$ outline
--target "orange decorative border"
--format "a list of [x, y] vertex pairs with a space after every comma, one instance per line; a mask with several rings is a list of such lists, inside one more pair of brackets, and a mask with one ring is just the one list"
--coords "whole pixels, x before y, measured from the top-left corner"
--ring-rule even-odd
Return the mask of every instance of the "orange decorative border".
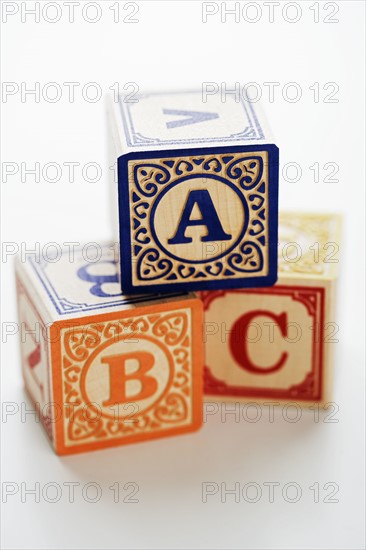
[[[55, 441], [56, 451], [60, 454], [66, 454], [82, 452], [192, 431], [199, 428], [202, 423], [203, 375], [203, 345], [201, 335], [203, 317], [202, 304], [199, 299], [190, 298], [190, 300], [151, 305], [120, 312], [115, 312], [55, 322], [50, 331], [54, 401], [62, 410], [62, 416], [55, 421]], [[163, 396], [159, 396], [159, 402], [134, 416], [134, 423], [127, 423], [120, 419], [115, 420], [104, 414], [89, 424], [81, 410], [85, 405], [90, 406], [81, 390], [84, 368], [101, 347], [105, 347], [109, 343], [128, 338], [124, 330], [133, 324], [132, 338], [149, 339], [164, 349], [164, 353], [171, 357], [171, 362], [174, 372]], [[190, 330], [184, 316], [185, 309], [191, 316]], [[172, 321], [179, 318], [175, 327]], [[179, 421], [182, 425], [174, 426]]]

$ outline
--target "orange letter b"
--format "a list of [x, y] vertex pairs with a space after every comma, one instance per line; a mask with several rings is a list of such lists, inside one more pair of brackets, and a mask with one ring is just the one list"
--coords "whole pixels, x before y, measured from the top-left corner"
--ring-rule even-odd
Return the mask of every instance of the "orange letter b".
[[[153, 354], [143, 351], [138, 352], [114, 355], [102, 358], [100, 362], [109, 364], [110, 378], [110, 396], [108, 400], [103, 403], [103, 406], [111, 406], [120, 403], [124, 403], [129, 400], [126, 395], [126, 383], [130, 380], [138, 380], [141, 384], [141, 389], [139, 393], [132, 398], [135, 400], [141, 400], [152, 396], [157, 391], [157, 382], [155, 378], [146, 374], [153, 366], [155, 361]], [[139, 365], [138, 370], [130, 374], [126, 374], [125, 369], [126, 362], [130, 359], [136, 359]]]

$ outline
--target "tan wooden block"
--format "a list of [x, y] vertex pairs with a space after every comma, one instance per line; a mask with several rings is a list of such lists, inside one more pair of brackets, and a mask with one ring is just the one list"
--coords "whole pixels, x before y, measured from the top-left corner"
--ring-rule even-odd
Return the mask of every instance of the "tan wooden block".
[[66, 251], [57, 261], [36, 261], [31, 257], [24, 263], [18, 261], [16, 266], [23, 377], [27, 391], [34, 402], [57, 454], [69, 454], [184, 433], [199, 429], [202, 419], [203, 349], [201, 331], [203, 318], [201, 301], [193, 294], [123, 296], [120, 289], [118, 263], [113, 247], [104, 246], [99, 261], [91, 263], [86, 260], [82, 249], [72, 252], [72, 260]]
[[275, 287], [200, 292], [205, 312], [204, 339], [206, 351], [204, 392], [208, 401], [216, 400], [294, 402], [304, 405], [315, 403], [324, 404], [332, 400], [333, 358], [338, 329], [335, 316], [335, 295], [339, 256], [340, 236], [340, 218], [335, 215], [285, 213], [280, 215], [279, 236], [279, 278]]
[[131, 102], [125, 97], [111, 98], [109, 109], [112, 163], [118, 165], [118, 185], [113, 181], [114, 194], [118, 188], [118, 197], [114, 197], [115, 217], [119, 218], [119, 237], [121, 253], [121, 286], [126, 294], [266, 286], [273, 285], [277, 278], [278, 198], [278, 180], [279, 152], [259, 106], [229, 97], [224, 103], [218, 95], [203, 98], [202, 91], [190, 92], [140, 94]]

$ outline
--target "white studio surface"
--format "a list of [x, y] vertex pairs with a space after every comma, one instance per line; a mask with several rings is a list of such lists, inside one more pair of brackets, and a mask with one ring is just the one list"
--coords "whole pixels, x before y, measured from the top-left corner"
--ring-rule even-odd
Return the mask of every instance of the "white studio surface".
[[[74, 23], [69, 22], [71, 7], [56, 1], [40, 14], [39, 24], [23, 10], [34, 9], [34, 2], [2, 2], [2, 78], [8, 85], [2, 104], [3, 148], [2, 219], [2, 239], [8, 248], [2, 264], [2, 389], [3, 412], [1, 428], [3, 549], [163, 549], [167, 548], [324, 549], [364, 549], [364, 185], [364, 72], [365, 4], [361, 2], [294, 2], [275, 6], [272, 23], [268, 2], [241, 2], [238, 23], [233, 14], [222, 21], [221, 3], [140, 1], [130, 2], [82, 2], [74, 7]], [[194, 434], [63, 458], [56, 457], [40, 425], [30, 413], [23, 422], [20, 410], [32, 408], [22, 389], [18, 335], [8, 334], [17, 319], [12, 249], [35, 248], [35, 243], [100, 242], [112, 236], [104, 101], [89, 101], [100, 88], [103, 94], [112, 90], [131, 91], [136, 84], [141, 89], [199, 89], [203, 82], [227, 83], [227, 88], [254, 82], [280, 149], [280, 209], [340, 213], [344, 216], [338, 303], [339, 341], [336, 346], [335, 409], [326, 416], [304, 411], [297, 423], [285, 421], [280, 407], [270, 422], [268, 409], [257, 422], [250, 422], [250, 411], [237, 422], [234, 414], [209, 414], [202, 430]], [[203, 503], [202, 492], [206, 481], [219, 490]], [[229, 492], [222, 503], [221, 482], [229, 489], [240, 488], [239, 502]], [[40, 488], [40, 502], [24, 492], [38, 484]], [[40, 86], [39, 100], [20, 92]], [[25, 171], [33, 168], [39, 162], [40, 180]], [[19, 408], [19, 413], [3, 415], [5, 410]], [[74, 482], [74, 497], [70, 503], [70, 487]], [[139, 492], [128, 499], [137, 483]], [[61, 91], [58, 101], [49, 100]]]

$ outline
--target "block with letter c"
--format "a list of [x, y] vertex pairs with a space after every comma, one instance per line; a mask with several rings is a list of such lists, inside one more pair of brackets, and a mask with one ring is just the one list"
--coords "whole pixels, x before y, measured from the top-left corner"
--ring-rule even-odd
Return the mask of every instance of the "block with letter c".
[[280, 218], [279, 275], [278, 283], [271, 288], [228, 289], [201, 292], [205, 315], [204, 330], [205, 356], [205, 382], [204, 389], [207, 400], [216, 400], [294, 402], [304, 405], [315, 403], [324, 404], [332, 400], [332, 388], [334, 353], [338, 339], [338, 327], [335, 317], [335, 289], [339, 259], [340, 221], [337, 216], [313, 214], [282, 214]]

